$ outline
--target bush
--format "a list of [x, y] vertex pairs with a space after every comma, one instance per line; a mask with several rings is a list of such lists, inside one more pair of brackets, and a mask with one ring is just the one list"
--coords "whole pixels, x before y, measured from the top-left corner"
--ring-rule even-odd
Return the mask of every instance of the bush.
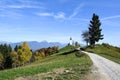
[[107, 43], [102, 43], [103, 46], [107, 48], [110, 48], [112, 46]]
[[79, 49], [85, 51], [85, 48], [81, 48]]

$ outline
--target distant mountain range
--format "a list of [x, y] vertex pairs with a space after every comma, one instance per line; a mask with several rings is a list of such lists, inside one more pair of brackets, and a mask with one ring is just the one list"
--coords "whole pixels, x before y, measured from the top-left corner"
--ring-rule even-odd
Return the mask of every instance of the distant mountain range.
[[[55, 46], [59, 46], [59, 48], [61, 48], [67, 45], [67, 44], [68, 43], [64, 44], [57, 42], [50, 42], [44, 41], [40, 42], [34, 41], [27, 41], [28, 44], [33, 51], [37, 50], [37, 49], [50, 47]], [[14, 49], [16, 45], [21, 45], [23, 42], [12, 43], [3, 41], [1, 41], [0, 44], [6, 44], [4, 43], [9, 44], [10, 44], [12, 48], [13, 49]]]
[[[67, 43], [65, 43], [63, 44], [59, 42], [51, 42], [43, 41], [39, 42], [35, 41], [27, 41], [28, 44], [33, 51], [38, 50], [36, 49], [46, 48], [50, 47], [57, 46], [60, 48], [64, 47], [69, 44]], [[13, 43], [4, 41], [0, 41], [0, 44], [10, 44], [13, 50], [17, 44], [18, 46], [22, 44], [24, 42], [19, 42]], [[82, 46], [86, 46], [84, 44], [80, 44]]]

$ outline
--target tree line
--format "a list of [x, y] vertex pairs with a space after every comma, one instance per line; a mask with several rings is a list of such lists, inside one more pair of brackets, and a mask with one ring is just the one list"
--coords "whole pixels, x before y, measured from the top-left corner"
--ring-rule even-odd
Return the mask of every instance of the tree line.
[[39, 60], [46, 57], [47, 56], [51, 55], [58, 52], [58, 48], [57, 46], [45, 48], [40, 49], [33, 52], [30, 48], [28, 44], [26, 43], [28, 42], [24, 42], [19, 46], [16, 45], [13, 51], [12, 48], [10, 45], [5, 44], [1, 44], [0, 47], [0, 70], [11, 68], [13, 68], [17, 67], [22, 66], [29, 63], [34, 61]]

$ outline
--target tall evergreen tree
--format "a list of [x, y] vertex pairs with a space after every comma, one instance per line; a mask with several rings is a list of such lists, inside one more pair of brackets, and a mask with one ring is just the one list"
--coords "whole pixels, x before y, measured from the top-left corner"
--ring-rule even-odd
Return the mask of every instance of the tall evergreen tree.
[[16, 51], [17, 52], [19, 48], [20, 47], [16, 45], [14, 49], [14, 51]]
[[4, 68], [8, 68], [6, 69], [11, 68], [12, 68], [12, 58], [9, 56], [8, 55], [5, 59], [4, 64]]
[[101, 33], [102, 29], [100, 28], [101, 24], [100, 19], [99, 21], [99, 16], [95, 14], [93, 14], [92, 20], [90, 22], [89, 27], [90, 41], [90, 45], [94, 47], [96, 41], [97, 43], [98, 41], [103, 39], [103, 35], [101, 35]]
[[10, 54], [12, 52], [12, 48], [10, 44], [9, 43], [8, 49]]

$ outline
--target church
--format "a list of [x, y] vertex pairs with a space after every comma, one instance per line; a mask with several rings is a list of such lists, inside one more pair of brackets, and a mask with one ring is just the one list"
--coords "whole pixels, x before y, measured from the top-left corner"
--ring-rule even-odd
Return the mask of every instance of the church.
[[71, 37], [70, 38], [69, 45], [73, 45], [73, 41]]

